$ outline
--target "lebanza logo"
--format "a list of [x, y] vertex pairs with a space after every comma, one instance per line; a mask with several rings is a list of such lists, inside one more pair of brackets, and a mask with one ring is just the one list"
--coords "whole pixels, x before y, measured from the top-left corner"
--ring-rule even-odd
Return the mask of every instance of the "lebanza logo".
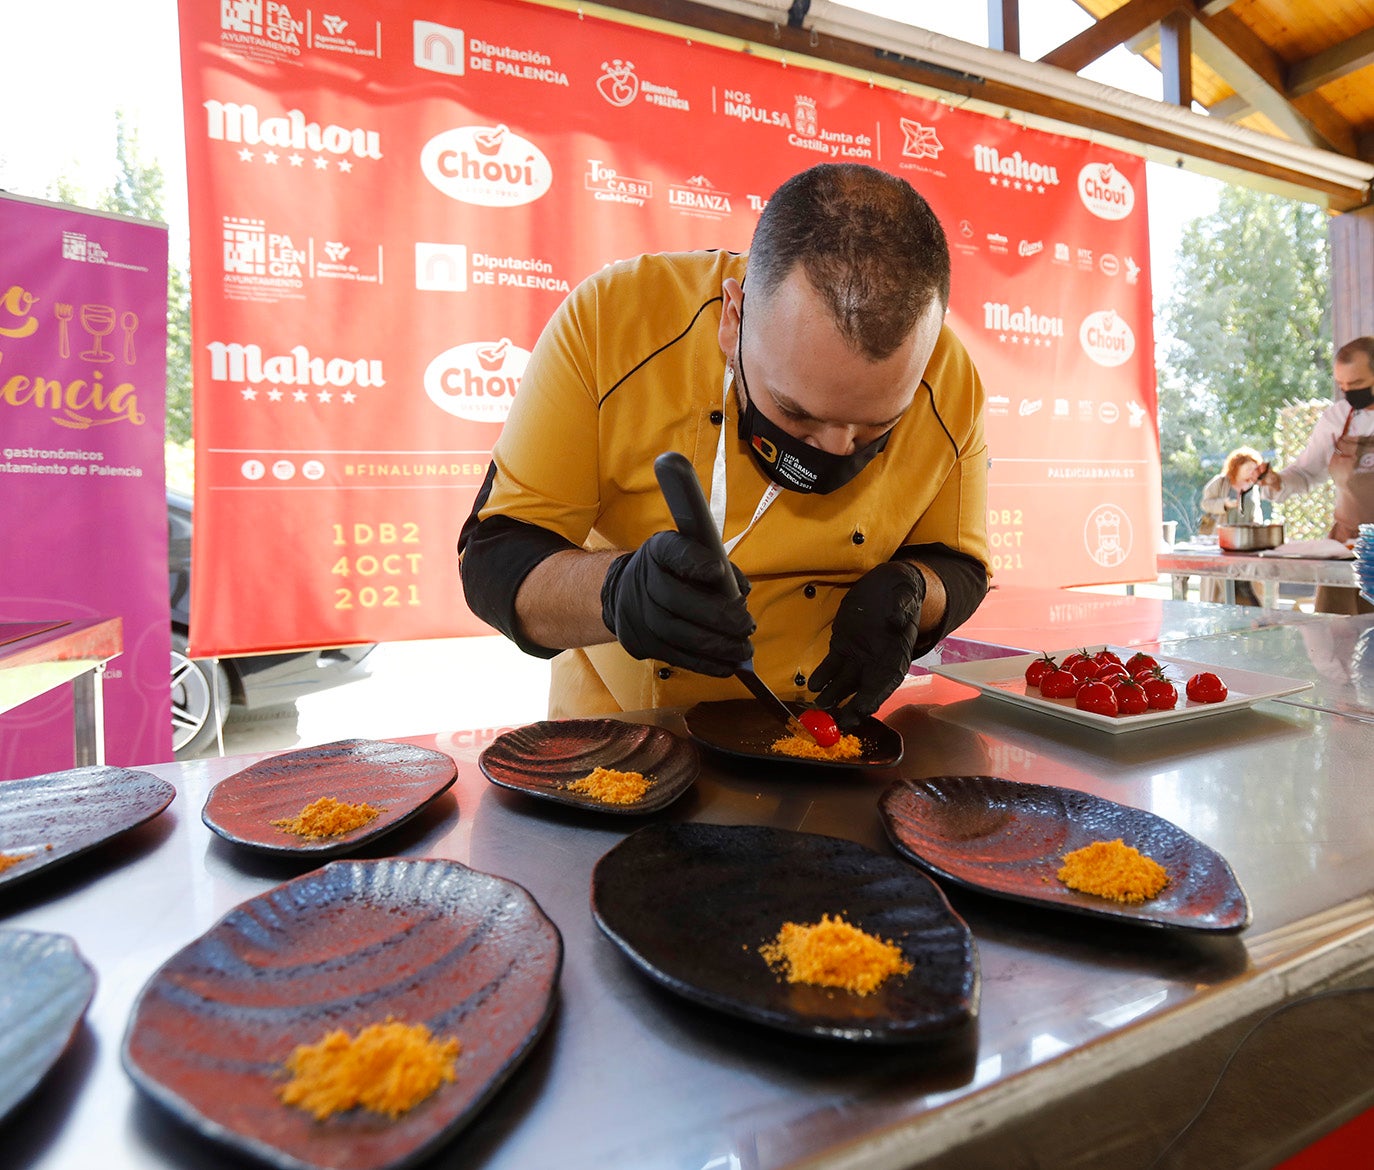
[[1078, 175], [1077, 186], [1080, 198], [1089, 211], [1096, 216], [1108, 220], [1120, 220], [1128, 216], [1134, 208], [1134, 190], [1128, 179], [1110, 163], [1094, 163], [1084, 167]]
[[421, 151], [420, 164], [425, 176], [440, 192], [460, 202], [489, 207], [510, 207], [531, 203], [543, 196], [552, 185], [552, 170], [548, 159], [534, 143], [514, 133], [503, 124], [494, 127], [468, 126], [444, 131], [427, 142]]
[[500, 424], [505, 422], [530, 356], [528, 351], [517, 346], [506, 337], [494, 342], [474, 342], [458, 345], [437, 355], [429, 364], [424, 375], [424, 386], [429, 399], [448, 414], [474, 422]]
[[1080, 343], [1087, 356], [1097, 364], [1106, 367], [1120, 366], [1134, 354], [1135, 342], [1133, 333], [1126, 321], [1113, 310], [1104, 310], [1089, 315], [1081, 324], [1079, 332]]

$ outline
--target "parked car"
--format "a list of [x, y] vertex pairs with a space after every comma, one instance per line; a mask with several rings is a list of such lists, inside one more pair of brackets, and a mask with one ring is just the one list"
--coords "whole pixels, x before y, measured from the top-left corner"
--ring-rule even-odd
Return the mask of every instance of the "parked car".
[[171, 611], [171, 679], [173, 746], [176, 759], [194, 758], [217, 739], [218, 732], [232, 711], [265, 716], [291, 708], [300, 696], [366, 676], [361, 664], [375, 646], [370, 644], [318, 650], [196, 660], [188, 656], [192, 498], [169, 490], [167, 494], [169, 537], [169, 580]]

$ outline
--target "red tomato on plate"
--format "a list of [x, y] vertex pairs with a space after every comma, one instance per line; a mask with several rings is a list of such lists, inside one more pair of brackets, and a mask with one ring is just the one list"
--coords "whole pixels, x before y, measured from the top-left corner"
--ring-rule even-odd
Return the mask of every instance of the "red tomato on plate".
[[1229, 690], [1216, 674], [1209, 672], [1201, 672], [1191, 677], [1186, 683], [1186, 693], [1189, 700], [1202, 703], [1215, 703], [1225, 700]]
[[1109, 649], [1105, 648], [1092, 655], [1092, 658], [1101, 665], [1105, 665], [1109, 663], [1117, 665], [1122, 665], [1122, 660], [1117, 654]]
[[1090, 658], [1081, 658], [1068, 668], [1072, 675], [1081, 682], [1096, 678], [1101, 668], [1097, 662]]
[[1040, 684], [1041, 695], [1047, 698], [1066, 698], [1073, 697], [1079, 686], [1079, 682], [1070, 671], [1061, 667], [1043, 677]]
[[1153, 710], [1168, 710], [1176, 707], [1178, 698], [1176, 687], [1157, 669], [1141, 683], [1148, 699], [1149, 708]]
[[1158, 669], [1159, 663], [1151, 656], [1142, 652], [1137, 652], [1126, 661], [1125, 667], [1133, 679], [1142, 671]]
[[1025, 680], [1028, 686], [1039, 687], [1044, 676], [1057, 668], [1055, 660], [1047, 653], [1043, 653], [1041, 657], [1036, 659], [1029, 664], [1025, 672]]
[[1080, 687], [1075, 696], [1075, 706], [1080, 709], [1102, 715], [1116, 717], [1119, 710], [1115, 692], [1107, 684], [1093, 680], [1085, 683]]
[[1134, 680], [1126, 679], [1114, 688], [1119, 711], [1123, 715], [1130, 715], [1143, 713], [1147, 711], [1149, 704], [1148, 697], [1143, 686]]
[[1109, 663], [1102, 666], [1095, 680], [1101, 681], [1115, 688], [1122, 682], [1127, 681], [1129, 677], [1123, 666], [1118, 663]]
[[833, 717], [828, 713], [819, 709], [809, 709], [802, 712], [798, 717], [803, 726], [809, 731], [819, 746], [830, 747], [837, 743], [842, 736]]

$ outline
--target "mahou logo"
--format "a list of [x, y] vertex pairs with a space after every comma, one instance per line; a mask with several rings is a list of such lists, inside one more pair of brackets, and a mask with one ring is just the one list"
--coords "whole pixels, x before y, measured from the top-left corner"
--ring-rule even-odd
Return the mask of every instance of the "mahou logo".
[[505, 422], [530, 356], [530, 352], [515, 345], [506, 337], [494, 342], [475, 342], [462, 344], [440, 353], [429, 363], [424, 376], [424, 385], [430, 400], [450, 415], [476, 422], [500, 424]]
[[444, 131], [427, 142], [421, 152], [421, 169], [428, 181], [444, 194], [460, 202], [487, 207], [510, 207], [531, 203], [543, 196], [552, 185], [552, 170], [548, 159], [536, 145], [500, 124], [494, 127], [468, 126]]
[[1089, 315], [1081, 324], [1079, 332], [1080, 343], [1087, 356], [1097, 364], [1106, 367], [1120, 366], [1134, 354], [1135, 342], [1133, 333], [1126, 321], [1113, 310], [1103, 310]]
[[1084, 167], [1078, 175], [1077, 186], [1080, 198], [1089, 211], [1096, 216], [1108, 220], [1120, 220], [1129, 215], [1134, 207], [1134, 190], [1128, 179], [1110, 163], [1095, 163]]

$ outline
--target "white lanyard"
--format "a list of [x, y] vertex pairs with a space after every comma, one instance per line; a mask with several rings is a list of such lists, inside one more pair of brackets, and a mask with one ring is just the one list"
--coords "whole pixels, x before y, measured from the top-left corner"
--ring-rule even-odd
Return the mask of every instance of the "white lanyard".
[[710, 509], [715, 525], [721, 536], [727, 554], [731, 553], [735, 547], [753, 528], [782, 490], [778, 484], [770, 483], [762, 495], [751, 519], [744, 529], [734, 537], [726, 540], [724, 536], [726, 509], [726, 437], [729, 391], [733, 381], [733, 370], [727, 362], [724, 375], [721, 413], [722, 417], [720, 433], [713, 468], [710, 489]]

